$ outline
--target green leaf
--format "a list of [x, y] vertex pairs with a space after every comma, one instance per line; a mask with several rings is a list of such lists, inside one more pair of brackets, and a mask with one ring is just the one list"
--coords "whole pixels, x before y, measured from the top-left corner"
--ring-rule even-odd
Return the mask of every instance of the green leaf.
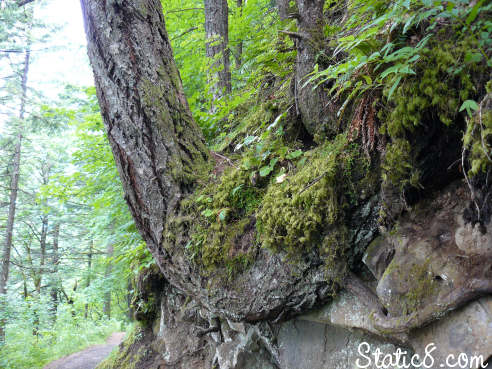
[[395, 90], [400, 82], [402, 78], [400, 75], [395, 81], [389, 91], [388, 96], [388, 100], [390, 100]]
[[239, 185], [233, 189], [231, 193], [233, 197], [244, 185], [245, 184], [241, 184]]
[[482, 4], [483, 4], [484, 0], [481, 0], [477, 2], [470, 12], [470, 13], [465, 21], [467, 25], [470, 25], [476, 18], [478, 14]]
[[273, 170], [269, 165], [261, 167], [259, 173], [261, 177], [265, 177], [269, 175]]
[[210, 209], [205, 209], [201, 214], [206, 217], [210, 217], [214, 215], [215, 214], [214, 210]]
[[227, 211], [228, 213], [227, 209], [222, 209], [224, 210], [221, 210], [219, 214], [219, 218], [221, 221], [225, 221], [227, 216]]
[[464, 59], [465, 63], [472, 63], [476, 62], [477, 63], [481, 61], [483, 57], [481, 53], [474, 53], [470, 51], [469, 50], [466, 54]]
[[478, 104], [473, 100], [468, 100], [464, 101], [459, 110], [460, 112], [466, 109], [468, 115], [471, 117], [473, 111], [477, 111], [479, 108]]
[[363, 75], [364, 80], [365, 80], [367, 85], [372, 85], [372, 81], [371, 77], [367, 75]]
[[248, 136], [244, 139], [243, 144], [243, 145], [247, 146], [254, 142], [257, 138], [256, 136]]
[[416, 15], [415, 13], [414, 15], [410, 17], [407, 21], [404, 26], [402, 34], [403, 33], [404, 35], [413, 24], [413, 20], [415, 19]]
[[386, 70], [381, 73], [380, 77], [383, 79], [390, 74], [398, 72], [401, 66], [401, 64], [396, 64], [398, 65], [395, 65], [386, 69]]
[[296, 150], [296, 151], [290, 153], [285, 157], [290, 160], [295, 159], [299, 157], [303, 154], [303, 151], [301, 150]]

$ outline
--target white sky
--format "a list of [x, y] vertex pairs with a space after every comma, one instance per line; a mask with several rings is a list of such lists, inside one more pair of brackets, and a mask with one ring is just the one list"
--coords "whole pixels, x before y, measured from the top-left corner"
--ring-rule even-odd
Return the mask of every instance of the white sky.
[[53, 35], [47, 45], [43, 43], [41, 47], [49, 47], [46, 51], [35, 53], [29, 74], [30, 85], [35, 88], [41, 87], [44, 94], [51, 98], [55, 98], [62, 90], [66, 83], [85, 86], [89, 86], [94, 84], [87, 56], [84, 26], [79, 0], [44, 0], [41, 6], [36, 6], [35, 17], [48, 24], [58, 25], [63, 27]]
[[[87, 55], [85, 34], [79, 0], [37, 0], [28, 6], [34, 6], [34, 17], [49, 27], [56, 26], [56, 31], [50, 34], [49, 41], [33, 43], [28, 78], [28, 87], [44, 96], [43, 101], [53, 106], [48, 100], [56, 101], [59, 94], [63, 91], [66, 84], [71, 84], [79, 86], [92, 86], [94, 82]], [[10, 116], [17, 116], [18, 105], [0, 105], [0, 132], [2, 132]], [[8, 68], [8, 62], [4, 61], [0, 66], [0, 70]], [[41, 31], [35, 29], [35, 36]], [[19, 55], [18, 58], [22, 61], [23, 55]]]
[[51, 98], [55, 98], [63, 89], [66, 83], [84, 86], [94, 85], [92, 74], [89, 64], [86, 49], [86, 42], [79, 0], [44, 0], [35, 9], [35, 17], [48, 24], [57, 25], [63, 27], [53, 34], [48, 44], [33, 45], [33, 50], [48, 47], [47, 51], [40, 51], [33, 53], [33, 59], [29, 74], [29, 84], [36, 89], [41, 89], [44, 94]]

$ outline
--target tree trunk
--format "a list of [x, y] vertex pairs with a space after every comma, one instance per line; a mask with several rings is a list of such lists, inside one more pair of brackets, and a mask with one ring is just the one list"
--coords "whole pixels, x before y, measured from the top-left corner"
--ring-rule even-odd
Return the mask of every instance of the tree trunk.
[[134, 320], [134, 311], [132, 303], [133, 291], [132, 292], [133, 289], [131, 279], [129, 279], [127, 283], [126, 304], [127, 302], [127, 318], [130, 322]]
[[[10, 193], [9, 208], [7, 219], [5, 243], [3, 248], [2, 269], [0, 275], [0, 310], [4, 309], [4, 301], [7, 290], [7, 286], [9, 274], [10, 258], [15, 218], [17, 196], [20, 170], [20, 166], [22, 142], [22, 127], [18, 133], [13, 164]], [[25, 53], [24, 66], [21, 84], [22, 90], [21, 101], [19, 113], [19, 118], [21, 122], [24, 118], [27, 92], [27, 81], [30, 62], [30, 48], [29, 46]], [[5, 341], [5, 319], [0, 319], [0, 345]]]
[[[242, 63], [243, 42], [244, 41], [240, 40], [239, 39], [236, 49], [235, 59], [236, 61], [236, 69], [238, 69], [241, 67]], [[241, 15], [242, 15], [243, 0], [236, 0], [236, 5]]]
[[[93, 240], [90, 240], [89, 244], [88, 257], [87, 271], [87, 275], [86, 288], [90, 287], [91, 281], [92, 264], [93, 244]], [[88, 303], [85, 304], [84, 318], [87, 319], [88, 317]]]
[[163, 238], [165, 219], [177, 212], [181, 198], [192, 191], [196, 174], [208, 159], [208, 153], [200, 130], [192, 118], [172, 52], [165, 27], [161, 2], [157, 0], [136, 0], [132, 2], [81, 0], [88, 43], [88, 52], [94, 72], [97, 93], [108, 136], [125, 192], [125, 197], [138, 228], [156, 260], [166, 255], [166, 251], [160, 248]]
[[284, 20], [288, 18], [289, 14], [289, 0], [276, 0], [276, 4], [279, 16], [281, 20]]
[[[166, 281], [201, 304], [215, 314], [236, 320], [284, 319], [325, 301], [333, 294], [333, 282], [327, 277], [322, 277], [326, 271], [324, 264], [317, 262], [288, 265], [277, 255], [260, 248], [252, 265], [231, 283], [225, 283], [217, 276], [206, 275], [188, 257], [185, 246], [188, 240], [191, 220], [180, 213], [180, 202], [194, 190], [198, 174], [204, 173], [209, 155], [200, 131], [192, 118], [183, 92], [180, 78], [174, 62], [164, 23], [160, 0], [136, 0], [131, 2], [118, 0], [81, 0], [88, 42], [88, 52], [94, 72], [97, 92], [103, 118], [129, 207], [136, 224]], [[278, 282], [274, 286], [267, 282], [273, 279]]]
[[40, 255], [39, 266], [36, 274], [35, 281], [35, 288], [38, 296], [42, 295], [41, 294], [41, 290], [42, 280], [43, 277], [46, 258], [46, 244], [48, 225], [48, 215], [43, 213], [42, 219], [42, 223], [40, 239]]
[[[106, 255], [107, 261], [106, 265], [105, 274], [105, 278], [106, 282], [111, 278], [112, 268], [111, 260], [110, 259], [112, 258], [114, 249], [112, 244], [107, 245]], [[109, 320], [111, 317], [111, 290], [112, 289], [108, 288], [105, 294], [103, 309], [103, 312]]]
[[325, 0], [297, 0], [298, 13], [296, 17], [298, 25], [298, 37], [295, 39], [297, 51], [296, 71], [295, 80], [295, 93], [296, 105], [302, 121], [306, 129], [311, 135], [320, 134], [326, 134], [330, 135], [334, 133], [336, 128], [334, 121], [335, 113], [330, 109], [329, 98], [322, 85], [315, 88], [315, 85], [311, 83], [305, 86], [306, 80], [306, 76], [314, 70], [315, 65], [319, 63], [318, 57], [322, 54], [324, 42], [324, 22], [323, 9]]
[[57, 312], [58, 304], [58, 300], [59, 282], [60, 282], [58, 274], [59, 256], [59, 248], [58, 241], [59, 243], [60, 224], [56, 223], [54, 227], [53, 234], [53, 246], [52, 263], [53, 267], [52, 272], [52, 284], [50, 294], [51, 300], [51, 304], [50, 312], [52, 316], [53, 325], [56, 321]]
[[228, 7], [227, 0], [204, 0], [205, 18], [206, 50], [206, 55], [211, 61], [209, 73], [209, 79], [212, 84], [212, 93], [213, 97], [212, 106], [212, 111], [214, 111], [214, 102], [231, 93], [230, 52], [228, 46]]

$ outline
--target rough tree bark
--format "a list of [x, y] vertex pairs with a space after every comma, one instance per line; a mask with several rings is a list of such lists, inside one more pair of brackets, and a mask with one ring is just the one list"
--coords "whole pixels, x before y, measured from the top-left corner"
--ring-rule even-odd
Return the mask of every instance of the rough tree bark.
[[97, 93], [108, 136], [124, 188], [126, 201], [141, 233], [154, 254], [158, 256], [157, 246], [162, 243], [165, 218], [176, 212], [181, 198], [191, 191], [196, 168], [208, 160], [208, 154], [201, 131], [192, 118], [183, 90], [179, 73], [173, 59], [173, 55], [165, 27], [161, 3], [157, 0], [119, 1], [114, 0], [102, 1], [81, 0], [88, 42], [88, 52], [94, 72]]
[[[81, 0], [85, 17], [90, 59], [95, 73], [97, 90], [104, 120], [130, 209], [138, 227], [152, 253], [161, 272], [167, 281], [157, 280], [155, 288], [164, 292], [167, 282], [214, 315], [242, 321], [255, 321], [267, 319], [281, 321], [327, 301], [341, 284], [362, 299], [364, 294], [363, 283], [348, 279], [338, 282], [336, 270], [329, 270], [315, 250], [295, 263], [286, 262], [277, 254], [258, 247], [251, 267], [229, 280], [215, 278], [221, 272], [204, 274], [187, 257], [184, 251], [187, 239], [186, 231], [191, 221], [180, 213], [180, 203], [193, 189], [195, 170], [207, 160], [208, 155], [199, 131], [189, 112], [164, 26], [161, 5], [158, 0], [138, 0], [131, 2], [124, 0]], [[380, 194], [374, 193], [352, 209], [345, 225], [352, 235], [350, 242], [352, 249], [364, 251], [378, 233]], [[322, 1], [299, 0], [300, 31], [298, 38], [299, 54], [306, 53], [305, 59], [298, 62], [313, 63], [309, 32], [322, 12]], [[424, 311], [425, 317], [414, 315], [402, 325], [402, 316], [395, 321], [381, 313], [375, 316], [374, 331], [384, 330], [395, 334], [435, 318], [435, 310]], [[450, 303], [439, 304], [439, 297], [430, 309], [438, 309], [441, 314], [456, 306]], [[375, 306], [374, 311], [382, 308], [372, 292], [365, 293], [368, 306]], [[490, 292], [490, 278], [486, 278], [478, 291]], [[440, 242], [441, 235], [432, 236], [433, 242]], [[313, 128], [317, 128], [319, 121], [313, 118]], [[462, 301], [450, 295], [454, 303]], [[305, 94], [313, 93], [307, 86]], [[325, 118], [318, 110], [317, 117]], [[239, 241], [249, 242], [246, 236]], [[448, 227], [438, 227], [439, 232]], [[297, 77], [297, 84], [304, 74]], [[408, 273], [401, 276], [407, 280]], [[491, 270], [487, 264], [486, 273]]]
[[[297, 6], [298, 14], [291, 15], [297, 19], [298, 29], [298, 33], [294, 34], [297, 51], [295, 83], [295, 92], [296, 106], [306, 130], [312, 135], [321, 133], [331, 135], [334, 131], [334, 114], [330, 109], [329, 99], [327, 93], [323, 90], [322, 86], [315, 88], [315, 85], [311, 83], [306, 85], [306, 76], [313, 71], [316, 64], [318, 64], [318, 58], [324, 46], [324, 36], [323, 31], [325, 22], [323, 11], [325, 0], [297, 0]], [[279, 9], [286, 13], [285, 6], [280, 5], [286, 0], [279, 0]]]
[[[206, 48], [206, 56], [212, 60], [209, 74], [209, 78], [213, 86], [213, 101], [218, 100], [231, 92], [230, 54], [228, 46], [228, 5], [227, 0], [204, 0], [205, 18]], [[212, 101], [212, 112], [214, 109]]]
[[[3, 298], [6, 296], [9, 273], [10, 259], [12, 244], [17, 198], [19, 179], [22, 142], [23, 138], [22, 133], [22, 129], [19, 129], [15, 150], [12, 172], [9, 205], [7, 220], [5, 241], [2, 258], [2, 267], [0, 275], [0, 310], [3, 309]], [[30, 61], [30, 47], [29, 45], [25, 53], [23, 72], [21, 83], [22, 92], [19, 113], [19, 118], [21, 122], [24, 120], [27, 91], [27, 84]], [[5, 320], [0, 318], [0, 345], [5, 339]]]

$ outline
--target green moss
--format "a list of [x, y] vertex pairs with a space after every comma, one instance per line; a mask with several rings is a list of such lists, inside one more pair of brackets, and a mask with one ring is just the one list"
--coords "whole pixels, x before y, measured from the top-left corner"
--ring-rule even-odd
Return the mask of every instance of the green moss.
[[[420, 61], [416, 66], [415, 75], [406, 79], [396, 90], [393, 95], [394, 108], [387, 113], [381, 112], [380, 117], [384, 121], [383, 132], [394, 138], [400, 138], [408, 131], [412, 132], [416, 128], [430, 119], [435, 120], [436, 118], [446, 125], [451, 125], [456, 120], [462, 102], [470, 98], [476, 94], [476, 89], [472, 80], [472, 74], [478, 74], [483, 70], [482, 66], [471, 63], [464, 68], [464, 59], [467, 52], [473, 48], [473, 40], [469, 38], [458, 41], [449, 39], [445, 40], [436, 39], [431, 46], [422, 51]], [[387, 96], [392, 85], [391, 80], [384, 91]]]
[[492, 96], [490, 92], [479, 107], [479, 111], [472, 117], [467, 120], [467, 128], [463, 140], [464, 146], [468, 152], [468, 159], [470, 163], [470, 169], [468, 173], [470, 176], [474, 176], [480, 173], [485, 172], [492, 167], [492, 140]]
[[395, 139], [387, 146], [382, 165], [382, 178], [385, 183], [390, 184], [402, 192], [408, 185], [417, 187], [419, 182], [419, 172], [414, 163], [412, 148], [408, 140], [404, 139]]
[[436, 282], [428, 270], [430, 259], [424, 263], [413, 265], [407, 276], [412, 279], [411, 287], [407, 293], [402, 298], [403, 310], [403, 314], [406, 315], [418, 310], [428, 297], [433, 295], [438, 287]]
[[263, 191], [251, 184], [249, 171], [233, 167], [227, 169], [218, 182], [214, 181], [198, 192], [185, 203], [185, 211], [189, 214], [199, 214], [192, 223], [191, 239], [186, 246], [189, 254], [194, 260], [198, 261], [209, 270], [225, 265], [231, 274], [239, 268], [248, 264], [251, 259], [249, 250], [254, 248], [254, 237], [249, 237], [249, 246], [238, 249], [238, 244], [241, 244], [241, 238], [248, 237], [248, 232], [254, 232], [254, 220], [252, 216], [260, 203]]
[[[415, 75], [406, 78], [395, 91], [392, 99], [389, 103], [389, 109], [381, 110], [378, 115], [383, 123], [381, 132], [388, 135], [390, 139], [382, 165], [384, 182], [402, 191], [410, 186], [419, 187], [420, 173], [415, 163], [415, 159], [420, 153], [420, 143], [416, 141], [419, 136], [419, 130], [425, 126], [435, 126], [439, 122], [444, 125], [441, 129], [445, 130], [445, 126], [451, 126], [463, 121], [460, 117], [460, 106], [466, 99], [473, 99], [478, 93], [473, 80], [482, 73], [485, 67], [480, 63], [465, 63], [466, 55], [475, 47], [473, 38], [466, 38], [461, 40], [449, 39], [449, 35], [437, 35], [431, 46], [422, 51], [419, 62], [415, 65]], [[388, 95], [394, 81], [389, 81], [384, 90], [384, 94]]]
[[144, 347], [138, 348], [141, 341], [144, 335], [144, 328], [137, 325], [127, 336], [121, 345], [117, 349], [113, 350], [109, 357], [97, 366], [97, 369], [135, 369], [142, 356], [139, 352]]
[[344, 232], [345, 211], [353, 201], [357, 201], [358, 193], [363, 182], [359, 180], [367, 175], [369, 164], [356, 145], [348, 144], [346, 135], [338, 135], [336, 139], [305, 154], [308, 158], [307, 163], [295, 173], [291, 175], [281, 184], [272, 184], [263, 199], [261, 207], [257, 214], [260, 237], [263, 245], [275, 251], [285, 251], [291, 255], [301, 254], [314, 246], [318, 246], [327, 259], [331, 259], [346, 248], [346, 232]]

